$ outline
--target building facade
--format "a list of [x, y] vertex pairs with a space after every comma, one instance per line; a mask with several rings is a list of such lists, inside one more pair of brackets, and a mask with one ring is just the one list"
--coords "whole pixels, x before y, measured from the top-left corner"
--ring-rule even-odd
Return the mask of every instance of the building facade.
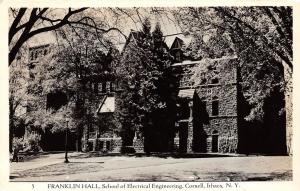
[[173, 67], [179, 67], [184, 71], [190, 71], [194, 68], [203, 65], [205, 72], [202, 73], [200, 78], [196, 79], [198, 82], [197, 84], [193, 83], [192, 77], [190, 73], [186, 72], [182, 75], [180, 83], [180, 89], [178, 95], [178, 104], [179, 109], [182, 113], [176, 125], [179, 127], [177, 136], [174, 141], [183, 152], [219, 152], [223, 153], [232, 152], [237, 152], [238, 138], [238, 101], [237, 94], [238, 90], [237, 81], [237, 62], [236, 58], [220, 58], [201, 61], [182, 61], [184, 62], [174, 64]]
[[[176, 152], [187, 153], [195, 152], [206, 153], [244, 153], [251, 149], [247, 148], [253, 143], [253, 138], [260, 133], [259, 137], [265, 136], [262, 130], [251, 130], [252, 137], [247, 138], [249, 130], [248, 125], [244, 119], [246, 111], [240, 85], [239, 63], [237, 57], [226, 57], [211, 59], [194, 60], [185, 56], [182, 50], [185, 41], [177, 37], [173, 41], [168, 47], [175, 61], [170, 67], [179, 80], [179, 87], [176, 93], [177, 118], [174, 124], [174, 136], [172, 150]], [[121, 90], [115, 76], [111, 62], [111, 59], [107, 59], [106, 64], [101, 73], [91, 76], [86, 79], [86, 85], [91, 93], [87, 103], [84, 104], [89, 108], [85, 115], [87, 118], [86, 123], [79, 126], [81, 133], [75, 133], [71, 141], [77, 141], [77, 144], [73, 143], [75, 149], [84, 151], [120, 152], [122, 145], [122, 140], [119, 133], [120, 125], [117, 121], [115, 113], [118, 109], [118, 95]], [[30, 49], [30, 54], [29, 71], [34, 69], [38, 55], [47, 55], [51, 50], [50, 46], [46, 46], [35, 47]], [[133, 141], [132, 148], [137, 152], [144, 152], [144, 138], [140, 132], [136, 132]], [[44, 98], [45, 109], [51, 99], [51, 95], [46, 95]], [[134, 39], [137, 33], [133, 33], [127, 43], [134, 43]], [[52, 104], [57, 100], [57, 95], [52, 95], [54, 100]], [[34, 78], [34, 74], [28, 73]], [[200, 68], [198, 72], [195, 68]]]
[[[195, 61], [188, 61], [184, 56], [181, 47], [184, 41], [176, 37], [169, 50], [174, 56], [176, 62], [171, 67], [175, 68], [174, 72], [179, 71], [176, 75], [179, 75], [180, 83], [177, 96], [178, 115], [178, 119], [174, 125], [175, 133], [173, 150], [180, 152], [208, 152], [233, 153], [237, 152], [238, 142], [238, 100], [237, 65], [238, 67], [237, 59], [233, 57]], [[115, 134], [102, 136], [97, 133], [98, 138], [90, 138], [90, 143], [92, 150], [106, 150], [116, 152], [120, 151], [121, 145], [121, 138]], [[208, 68], [201, 74], [202, 78], [200, 83], [196, 85], [192, 83], [190, 70], [199, 65], [204, 65]], [[138, 152], [143, 152], [143, 137], [137, 136], [140, 133], [136, 132], [132, 147]], [[102, 111], [102, 106], [99, 106], [98, 115], [105, 115]], [[116, 93], [113, 100], [118, 99]]]

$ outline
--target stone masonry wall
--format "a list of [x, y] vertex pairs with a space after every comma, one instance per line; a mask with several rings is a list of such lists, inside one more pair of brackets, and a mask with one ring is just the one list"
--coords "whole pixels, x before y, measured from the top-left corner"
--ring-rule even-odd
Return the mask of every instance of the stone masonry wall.
[[211, 152], [211, 142], [212, 136], [214, 133], [214, 131], [217, 131], [218, 137], [218, 151], [223, 153], [232, 152], [236, 152], [238, 139], [237, 132], [238, 128], [237, 127], [237, 118], [235, 117], [217, 117], [215, 118], [211, 118], [210, 120], [210, 124], [206, 125], [204, 125], [204, 129], [208, 136], [207, 141], [207, 152]]
[[[236, 79], [237, 81], [236, 70], [237, 62], [233, 59], [229, 60], [223, 60], [212, 63], [204, 76], [206, 77], [206, 83], [199, 86], [196, 91], [200, 99], [206, 103], [206, 111], [209, 116], [209, 124], [202, 126], [207, 135], [207, 152], [212, 152], [212, 136], [217, 134], [218, 140], [218, 152], [224, 153], [231, 152], [236, 152], [237, 148], [238, 138], [237, 115], [237, 88]], [[212, 114], [212, 103], [214, 100], [218, 100], [218, 115], [214, 116]], [[218, 79], [217, 83], [212, 82], [213, 79]]]

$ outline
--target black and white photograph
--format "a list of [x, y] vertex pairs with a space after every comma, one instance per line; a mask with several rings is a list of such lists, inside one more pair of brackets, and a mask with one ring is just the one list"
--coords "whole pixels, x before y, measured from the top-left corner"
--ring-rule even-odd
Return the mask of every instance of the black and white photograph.
[[8, 40], [9, 94], [7, 102], [9, 106], [9, 130], [7, 148], [9, 155], [9, 182], [181, 182], [193, 182], [182, 188], [209, 188], [209, 184], [203, 184], [194, 182], [266, 182], [293, 181], [293, 65], [293, 6], [171, 6], [164, 7], [67, 7], [63, 8], [45, 7], [8, 7]]

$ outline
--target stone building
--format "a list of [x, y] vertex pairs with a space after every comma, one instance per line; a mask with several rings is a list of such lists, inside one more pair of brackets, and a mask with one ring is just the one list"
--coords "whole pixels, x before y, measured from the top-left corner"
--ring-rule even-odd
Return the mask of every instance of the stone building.
[[[248, 145], [255, 145], [252, 152], [255, 152], [260, 145], [255, 143], [254, 138], [259, 135], [260, 139], [264, 139], [265, 133], [257, 128], [251, 128], [254, 130], [249, 130], [249, 124], [244, 121], [245, 113], [249, 112], [245, 105], [245, 101], [241, 93], [238, 59], [235, 57], [226, 57], [211, 59], [194, 60], [183, 55], [182, 47], [186, 42], [180, 38], [175, 36], [172, 40], [172, 42], [167, 45], [176, 62], [169, 67], [172, 67], [175, 75], [179, 77], [179, 87], [176, 93], [177, 109], [177, 119], [174, 125], [174, 129], [175, 133], [174, 138], [173, 151], [183, 152], [220, 153], [246, 153], [250, 150]], [[83, 124], [81, 136], [77, 137], [82, 151], [93, 151], [120, 152], [122, 141], [118, 131], [118, 125], [115, 116], [115, 112], [118, 108], [117, 103], [119, 89], [119, 85], [114, 76], [113, 66], [111, 64], [111, 60], [107, 59], [107, 64], [101, 73], [90, 77], [87, 81], [87, 85], [92, 90], [88, 108], [87, 117], [90, 117], [87, 124]], [[46, 46], [31, 49], [30, 57], [31, 61], [29, 65], [30, 68], [34, 67], [36, 56], [46, 54], [51, 50]], [[144, 138], [136, 131], [132, 146], [136, 152], [144, 152]], [[201, 69], [196, 81], [192, 79], [195, 71], [192, 70], [197, 66]], [[137, 33], [132, 32], [127, 43], [134, 43]], [[51, 95], [46, 98], [45, 103], [49, 102]], [[252, 136], [247, 137], [250, 131]], [[73, 142], [77, 139], [73, 137]], [[52, 95], [53, 96], [57, 98], [57, 95]]]
[[[178, 75], [182, 75], [180, 83], [180, 87], [178, 95], [178, 107], [182, 114], [177, 122], [178, 132], [175, 142], [181, 151], [186, 152], [220, 152], [224, 153], [229, 152], [237, 152], [238, 134], [238, 101], [237, 94], [238, 90], [237, 81], [237, 63], [236, 58], [221, 58], [217, 59], [213, 59], [200, 61], [184, 61], [180, 63], [175, 63], [172, 67], [179, 67], [186, 71], [198, 65], [205, 65], [206, 74], [202, 74], [199, 84], [196, 85], [191, 82], [190, 75], [188, 72]], [[206, 64], [205, 62], [210, 62], [210, 64]]]
[[[237, 152], [238, 131], [237, 104], [237, 63], [235, 58], [227, 58], [198, 61], [187, 61], [181, 49], [184, 41], [176, 36], [170, 47], [170, 54], [174, 55], [175, 63], [170, 67], [180, 68], [181, 73], [177, 73], [180, 77], [180, 87], [178, 91], [178, 120], [173, 126], [178, 130], [174, 139], [174, 150], [182, 152]], [[87, 85], [92, 91], [93, 96], [89, 100], [89, 109], [86, 116], [90, 116], [89, 123], [82, 126], [81, 147], [82, 151], [96, 151], [119, 152], [122, 144], [122, 141], [117, 131], [112, 129], [116, 128], [114, 113], [117, 108], [116, 103], [116, 99], [118, 99], [118, 85], [114, 78], [111, 63], [108, 63], [103, 69], [102, 73], [92, 77], [87, 81]], [[200, 84], [196, 86], [190, 83], [190, 75], [187, 71], [196, 65], [203, 64], [206, 62], [211, 62]], [[48, 54], [51, 50], [51, 45], [45, 45], [30, 48], [30, 56], [29, 71], [34, 68], [37, 63], [39, 58]], [[44, 96], [43, 103], [47, 109], [49, 106], [58, 108], [61, 101], [56, 99], [68, 99], [63, 95], [58, 95], [57, 93]], [[143, 152], [143, 138], [136, 132], [133, 147], [137, 152]], [[71, 148], [75, 149], [76, 134], [71, 137]], [[45, 137], [48, 141], [53, 135], [49, 134]], [[133, 32], [131, 42], [133, 42], [135, 37]], [[63, 143], [63, 134], [61, 140], [57, 142]], [[29, 72], [30, 75], [33, 79], [34, 74]]]

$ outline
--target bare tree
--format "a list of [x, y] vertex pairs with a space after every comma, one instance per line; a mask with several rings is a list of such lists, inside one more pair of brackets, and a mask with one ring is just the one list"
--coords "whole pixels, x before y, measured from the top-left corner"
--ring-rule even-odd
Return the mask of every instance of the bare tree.
[[107, 29], [98, 27], [98, 25], [92, 17], [86, 16], [82, 13], [90, 8], [85, 8], [71, 9], [73, 8], [59, 10], [55, 15], [54, 9], [44, 8], [35, 8], [31, 9], [25, 8], [15, 9], [11, 8], [10, 11], [11, 20], [11, 24], [9, 30], [9, 66], [14, 61], [20, 49], [28, 40], [37, 35], [45, 32], [54, 31], [64, 26], [87, 28], [92, 28], [97, 33], [107, 33], [111, 31], [117, 31], [121, 34], [126, 38], [126, 37], [118, 28], [114, 27], [108, 27]]

